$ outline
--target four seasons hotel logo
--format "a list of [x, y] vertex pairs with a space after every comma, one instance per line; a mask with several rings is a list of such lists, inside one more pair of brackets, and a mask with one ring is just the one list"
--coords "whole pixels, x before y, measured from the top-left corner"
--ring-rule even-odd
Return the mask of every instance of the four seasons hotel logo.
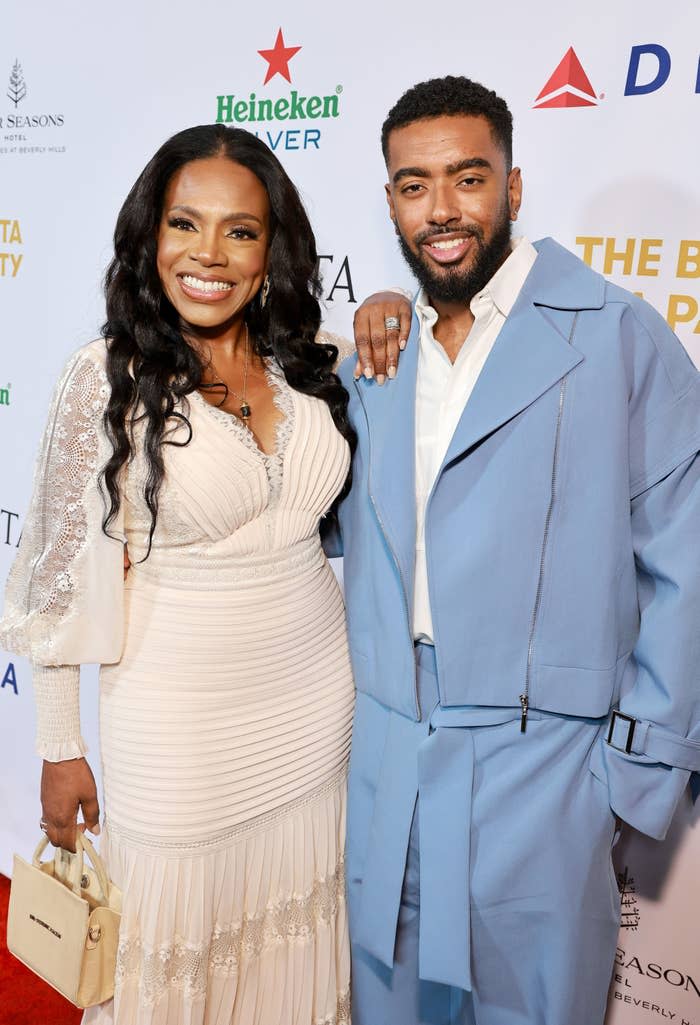
[[28, 89], [24, 68], [16, 56], [10, 67], [5, 96], [11, 105], [8, 110], [0, 107], [0, 155], [59, 153], [65, 152], [62, 135], [65, 119], [62, 113], [40, 111], [35, 107], [30, 109], [29, 105], [37, 94], [37, 88]]
[[21, 67], [18, 60], [16, 60], [11, 72], [7, 96], [14, 104], [16, 108], [21, 100], [25, 98], [27, 93], [27, 89], [24, 80]]

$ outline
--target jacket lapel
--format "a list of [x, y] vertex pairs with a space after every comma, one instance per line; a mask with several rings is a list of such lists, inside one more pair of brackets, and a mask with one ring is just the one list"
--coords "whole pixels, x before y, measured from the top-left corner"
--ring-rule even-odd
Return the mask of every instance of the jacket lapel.
[[515, 304], [501, 330], [460, 418], [441, 469], [526, 408], [582, 361], [584, 356], [576, 350], [574, 323], [577, 310], [602, 307], [604, 299], [604, 281], [590, 271], [574, 256], [550, 239], [536, 244], [539, 254]]
[[[584, 356], [574, 348], [571, 330], [577, 310], [601, 308], [604, 302], [605, 281], [550, 238], [535, 244], [539, 255], [481, 373], [452, 438], [442, 468], [527, 407], [581, 362]], [[416, 517], [415, 498], [415, 412], [419, 325], [415, 312], [406, 350], [401, 355], [396, 379], [381, 387], [363, 378], [354, 383], [367, 419], [369, 434], [369, 492], [383, 532], [397, 562], [410, 613], [412, 608], [415, 567]]]
[[514, 309], [506, 321], [483, 368], [456, 428], [446, 454], [443, 467], [511, 419], [528, 406], [582, 361], [583, 357], [540, 313], [537, 308], [530, 305], [529, 309]]

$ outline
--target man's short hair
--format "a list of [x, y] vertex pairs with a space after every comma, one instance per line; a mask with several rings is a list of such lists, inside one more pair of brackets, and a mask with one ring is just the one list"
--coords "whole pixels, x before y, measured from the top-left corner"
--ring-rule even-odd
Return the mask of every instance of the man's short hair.
[[493, 91], [463, 76], [446, 76], [418, 83], [403, 94], [389, 112], [382, 126], [381, 141], [385, 162], [388, 162], [388, 139], [392, 131], [418, 121], [445, 116], [482, 116], [488, 121], [493, 135], [505, 154], [507, 171], [512, 167], [512, 115], [505, 101]]

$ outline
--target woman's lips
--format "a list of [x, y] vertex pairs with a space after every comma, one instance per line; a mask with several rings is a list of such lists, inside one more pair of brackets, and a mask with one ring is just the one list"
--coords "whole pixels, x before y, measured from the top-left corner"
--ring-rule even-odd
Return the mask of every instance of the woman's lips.
[[178, 275], [177, 280], [182, 291], [187, 297], [200, 302], [217, 302], [226, 299], [234, 289], [233, 283], [217, 279], [205, 279], [192, 275]]

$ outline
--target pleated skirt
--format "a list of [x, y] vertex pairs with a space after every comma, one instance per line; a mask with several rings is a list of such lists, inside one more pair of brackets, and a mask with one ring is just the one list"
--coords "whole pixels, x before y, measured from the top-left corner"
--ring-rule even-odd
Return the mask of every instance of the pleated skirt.
[[307, 552], [247, 560], [245, 577], [208, 587], [205, 574], [196, 582], [161, 579], [140, 569], [131, 573], [127, 595], [125, 652], [119, 664], [101, 669], [100, 722], [106, 820], [101, 847], [113, 880], [123, 890], [124, 902], [114, 1001], [85, 1012], [84, 1022], [93, 1025], [347, 1025], [349, 1021], [349, 959], [343, 863], [345, 828], [345, 784], [353, 706], [353, 692], [342, 600], [335, 578], [317, 545]]

